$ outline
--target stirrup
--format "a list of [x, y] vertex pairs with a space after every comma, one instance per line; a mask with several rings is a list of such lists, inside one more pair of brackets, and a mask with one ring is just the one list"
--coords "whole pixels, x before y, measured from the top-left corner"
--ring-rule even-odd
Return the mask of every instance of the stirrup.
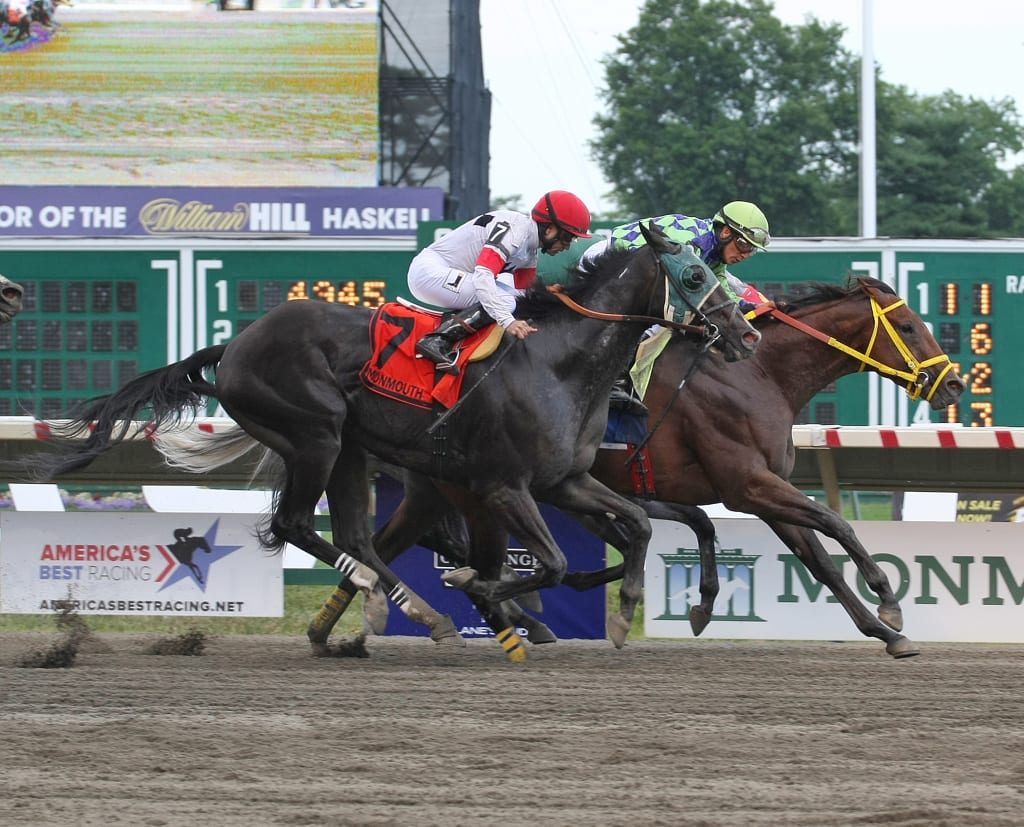
[[446, 353], [435, 347], [435, 342], [429, 341], [433, 334], [429, 334], [418, 341], [415, 349], [418, 357], [427, 359], [435, 364], [437, 370], [456, 376], [460, 371], [456, 361], [457, 355], [451, 352]]

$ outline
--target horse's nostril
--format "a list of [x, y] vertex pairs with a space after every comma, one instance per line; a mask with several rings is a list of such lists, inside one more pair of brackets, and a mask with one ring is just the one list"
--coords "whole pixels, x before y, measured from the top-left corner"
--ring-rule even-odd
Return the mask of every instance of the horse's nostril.
[[20, 299], [22, 295], [21, 291], [11, 287], [7, 287], [2, 290], [2, 294], [5, 299], [12, 301]]

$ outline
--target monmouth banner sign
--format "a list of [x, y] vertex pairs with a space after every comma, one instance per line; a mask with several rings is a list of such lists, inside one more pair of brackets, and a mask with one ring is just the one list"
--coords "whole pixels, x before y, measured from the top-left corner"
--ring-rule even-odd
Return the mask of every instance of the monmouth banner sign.
[[[1024, 643], [1024, 624], [1021, 619], [1024, 596], [1024, 555], [1020, 554], [1024, 528], [1014, 523], [950, 523], [859, 521], [852, 523], [858, 537], [887, 576], [904, 612], [904, 633], [913, 641]], [[720, 589], [712, 620], [701, 637], [720, 639], [865, 641], [851, 619], [830, 593], [759, 519], [714, 519], [719, 541], [718, 562]], [[699, 558], [696, 541], [690, 529], [676, 523], [653, 519], [654, 534], [647, 553], [645, 576], [645, 630], [648, 637], [692, 638], [688, 618], [689, 606], [699, 603]], [[819, 535], [831, 557], [859, 598], [874, 611], [879, 602], [837, 543]]]
[[135, 237], [158, 238], [208, 237], [225, 238], [278, 238], [415, 237], [419, 223], [443, 218], [444, 194], [440, 188], [395, 188], [383, 187], [347, 188], [63, 186], [0, 186], [0, 238], [118, 238]]

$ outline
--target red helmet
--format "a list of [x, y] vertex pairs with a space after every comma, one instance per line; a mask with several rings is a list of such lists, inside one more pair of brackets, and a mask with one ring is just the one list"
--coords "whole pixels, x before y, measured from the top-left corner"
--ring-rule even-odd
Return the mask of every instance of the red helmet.
[[591, 217], [588, 208], [576, 195], [566, 191], [551, 191], [542, 196], [532, 210], [532, 218], [539, 223], [548, 223], [577, 237], [589, 238], [593, 235], [589, 231]]

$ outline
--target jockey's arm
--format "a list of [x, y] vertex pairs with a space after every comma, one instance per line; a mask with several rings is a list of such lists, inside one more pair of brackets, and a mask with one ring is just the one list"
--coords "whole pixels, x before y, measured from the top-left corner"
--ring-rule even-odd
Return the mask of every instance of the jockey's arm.
[[471, 276], [474, 290], [477, 298], [483, 308], [503, 329], [507, 329], [515, 320], [508, 308], [506, 302], [502, 300], [497, 284], [497, 275], [504, 265], [505, 261], [493, 248], [485, 247], [477, 261], [476, 266]]

